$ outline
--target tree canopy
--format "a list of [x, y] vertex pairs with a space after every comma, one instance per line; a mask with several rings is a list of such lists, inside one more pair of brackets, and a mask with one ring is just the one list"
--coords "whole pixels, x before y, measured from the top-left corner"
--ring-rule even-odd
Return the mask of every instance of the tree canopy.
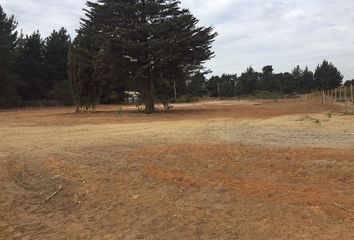
[[319, 64], [316, 69], [314, 76], [315, 83], [317, 87], [317, 89], [332, 89], [337, 87], [341, 85], [343, 80], [343, 76], [339, 71], [332, 63], [327, 61], [328, 60], [324, 60], [321, 65]]
[[16, 61], [15, 54], [17, 43], [17, 34], [18, 34], [16, 30], [17, 24], [13, 16], [8, 17], [4, 12], [0, 5], [0, 106], [7, 106], [13, 104], [17, 102], [16, 83], [17, 79], [16, 66]]
[[[198, 27], [198, 20], [186, 9], [181, 8], [178, 1], [172, 0], [138, 0], [122, 1], [100, 0], [96, 3], [87, 2], [86, 18], [82, 20], [82, 26], [78, 32], [77, 49], [90, 54], [84, 60], [91, 59], [89, 63], [78, 63], [80, 67], [85, 65], [93, 71], [85, 79], [104, 77], [102, 73], [108, 69], [112, 76], [123, 75], [121, 80], [130, 82], [127, 86], [133, 87], [135, 91], [140, 91], [145, 105], [145, 113], [151, 113], [155, 111], [155, 98], [162, 98], [172, 90], [174, 84], [178, 81], [185, 81], [188, 76], [203, 68], [203, 63], [213, 56], [211, 45], [216, 36], [212, 27]], [[88, 42], [87, 46], [80, 46], [80, 42]]]

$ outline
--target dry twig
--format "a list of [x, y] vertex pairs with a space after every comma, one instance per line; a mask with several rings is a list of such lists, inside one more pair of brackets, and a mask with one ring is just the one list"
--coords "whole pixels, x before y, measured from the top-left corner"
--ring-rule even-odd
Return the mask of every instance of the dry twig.
[[75, 199], [74, 206], [75, 206], [80, 203], [79, 197], [77, 193], [75, 195]]
[[56, 196], [62, 189], [62, 185], [60, 182], [59, 188], [51, 195], [44, 200], [44, 203], [48, 202], [50, 200]]
[[340, 208], [345, 211], [349, 212], [354, 213], [354, 210], [350, 209], [343, 205], [336, 203], [334, 203], [334, 205]]

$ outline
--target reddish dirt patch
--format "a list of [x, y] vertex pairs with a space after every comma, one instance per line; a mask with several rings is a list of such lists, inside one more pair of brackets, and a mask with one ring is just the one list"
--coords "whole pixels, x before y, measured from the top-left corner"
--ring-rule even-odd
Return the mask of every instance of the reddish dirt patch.
[[332, 207], [339, 202], [354, 208], [354, 196], [346, 196], [347, 192], [339, 193], [340, 187], [348, 187], [354, 183], [354, 175], [348, 176], [341, 171], [345, 167], [354, 167], [354, 150], [324, 149], [315, 148], [287, 149], [267, 149], [259, 147], [243, 146], [203, 145], [181, 146], [159, 146], [158, 151], [154, 149], [137, 152], [135, 158], [142, 156], [149, 159], [158, 159], [157, 163], [146, 168], [143, 174], [165, 182], [198, 188], [216, 185], [228, 186], [234, 189], [235, 193], [251, 199], [261, 199], [273, 202], [288, 204]]

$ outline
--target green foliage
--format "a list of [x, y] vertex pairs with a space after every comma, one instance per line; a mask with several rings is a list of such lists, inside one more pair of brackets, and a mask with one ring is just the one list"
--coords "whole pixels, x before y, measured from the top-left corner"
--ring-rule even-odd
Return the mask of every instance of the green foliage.
[[315, 87], [314, 77], [314, 73], [308, 69], [308, 67], [307, 66], [303, 72], [302, 70], [302, 74], [300, 80], [300, 81], [298, 84], [299, 87], [298, 87], [297, 91], [300, 93], [308, 93], [314, 89]]
[[296, 66], [291, 73], [286, 72], [284, 73], [273, 73], [273, 67], [269, 65], [262, 68], [262, 73], [258, 73], [254, 71], [251, 67], [246, 70], [237, 80], [237, 84], [236, 93], [238, 96], [247, 95], [255, 95], [256, 90], [260, 95], [259, 91], [267, 91], [265, 92], [261, 92], [261, 97], [268, 94], [264, 94], [270, 92], [286, 94], [302, 93], [308, 93], [317, 88], [321, 88], [316, 83], [314, 79], [314, 74], [306, 67], [305, 69], [301, 69], [300, 66]]
[[[55, 100], [59, 101], [59, 104], [68, 104], [67, 95], [71, 91], [68, 87], [64, 93], [63, 82], [68, 80], [67, 69], [68, 49], [70, 38], [66, 30], [63, 28], [58, 31], [53, 31], [51, 35], [43, 41], [39, 32], [38, 31], [24, 37], [22, 35], [18, 41], [19, 45], [18, 50], [18, 63], [20, 79], [20, 83], [17, 87], [21, 96], [22, 100], [27, 102], [32, 101], [51, 100]], [[59, 97], [52, 94], [52, 92], [59, 92], [58, 86], [64, 95], [63, 97]], [[65, 102], [61, 102], [62, 99]]]
[[219, 97], [219, 85], [221, 80], [219, 76], [213, 76], [208, 80], [207, 85], [207, 89], [210, 97]]
[[60, 82], [57, 82], [54, 87], [50, 92], [49, 95], [51, 99], [55, 100], [58, 104], [67, 106], [71, 106], [74, 104], [71, 91], [70, 88], [70, 84], [68, 80], [64, 80]]
[[0, 106], [7, 107], [14, 105], [16, 105], [19, 99], [16, 87], [18, 81], [16, 69], [16, 56], [17, 38], [17, 34], [16, 30], [17, 24], [15, 21], [13, 16], [9, 17], [5, 14], [0, 5]]
[[57, 84], [67, 79], [67, 54], [68, 50], [69, 36], [63, 27], [59, 32], [55, 31], [44, 41], [38, 31], [26, 36], [22, 34], [18, 37], [16, 30], [17, 23], [15, 22], [14, 17], [7, 17], [0, 5], [0, 106], [7, 107], [20, 106], [49, 104], [52, 105], [53, 95], [51, 94], [57, 86]]
[[332, 63], [327, 61], [328, 60], [324, 60], [322, 64], [317, 66], [314, 76], [316, 88], [319, 90], [328, 89], [333, 89], [338, 87], [342, 84], [343, 78], [343, 76], [339, 71]]
[[281, 93], [277, 92], [271, 92], [263, 90], [259, 91], [256, 91], [255, 93], [255, 97], [259, 99], [274, 99], [272, 100], [282, 98], [285, 96]]
[[220, 97], [233, 97], [235, 96], [236, 88], [237, 75], [227, 74], [223, 74], [220, 79]]
[[350, 86], [353, 85], [354, 87], [354, 79], [352, 80], [350, 80], [346, 81], [344, 85], [346, 86]]
[[[101, 60], [98, 58], [100, 50], [97, 46], [96, 41], [97, 43], [98, 33], [95, 24], [95, 13], [86, 10], [86, 18], [82, 19], [81, 26], [75, 39], [72, 44], [70, 44], [68, 56], [68, 76], [73, 95], [74, 100], [76, 107], [76, 112], [84, 111], [94, 111], [98, 100], [101, 74], [101, 72], [97, 71], [95, 64]], [[94, 5], [98, 5], [93, 3], [88, 3], [89, 6]]]
[[193, 97], [201, 97], [206, 94], [207, 91], [206, 86], [206, 78], [204, 74], [200, 72], [199, 72], [194, 75], [190, 77], [190, 79], [187, 84], [188, 92], [189, 95]]
[[275, 76], [277, 83], [277, 87], [273, 91], [281, 92], [285, 94], [295, 93], [297, 85], [295, 78], [295, 77], [292, 73], [284, 72], [286, 73], [281, 73], [275, 74]]
[[255, 70], [251, 67], [249, 67], [245, 72], [241, 74], [237, 81], [237, 86], [236, 91], [237, 95], [245, 95], [254, 94], [254, 93], [257, 88], [257, 84], [259, 77], [260, 79], [260, 74], [254, 71]]
[[117, 73], [123, 73], [122, 81], [130, 81], [127, 85], [133, 86], [135, 91], [140, 91], [144, 100], [146, 113], [154, 112], [155, 97], [163, 101], [173, 96], [173, 86], [176, 82], [177, 87], [183, 87], [188, 76], [201, 69], [204, 62], [212, 57], [211, 44], [216, 36], [211, 27], [206, 28], [197, 26], [198, 21], [187, 9], [181, 9], [177, 0], [143, 0], [117, 1], [101, 0], [97, 3], [88, 2], [87, 19], [83, 20], [82, 29], [91, 26], [95, 33], [83, 37], [97, 36], [94, 46], [101, 51], [94, 59], [99, 61], [94, 62], [95, 72], [101, 73], [105, 72], [112, 73], [108, 78], [112, 78]]
[[67, 32], [66, 28], [62, 28], [58, 31], [54, 30], [49, 37], [45, 39], [44, 54], [44, 65], [47, 89], [47, 91], [53, 88], [57, 84], [63, 81], [68, 79], [67, 73], [68, 57], [68, 52], [70, 40], [70, 37]]
[[207, 88], [210, 96], [213, 97], [221, 97], [219, 98], [231, 97], [235, 96], [236, 90], [237, 75], [225, 74], [224, 73], [221, 77], [217, 76], [215, 76], [211, 77], [207, 83]]
[[49, 84], [46, 80], [44, 72], [44, 42], [41, 37], [40, 33], [37, 31], [32, 34], [20, 39], [19, 54], [19, 58], [18, 62], [21, 84], [18, 88], [21, 96], [24, 101], [31, 101], [40, 100], [44, 99], [48, 97]]
[[273, 72], [273, 67], [270, 65], [268, 65], [264, 67], [263, 66], [261, 78], [259, 82], [258, 83], [258, 88], [261, 90], [272, 91], [276, 88], [277, 84], [275, 82], [275, 78]]

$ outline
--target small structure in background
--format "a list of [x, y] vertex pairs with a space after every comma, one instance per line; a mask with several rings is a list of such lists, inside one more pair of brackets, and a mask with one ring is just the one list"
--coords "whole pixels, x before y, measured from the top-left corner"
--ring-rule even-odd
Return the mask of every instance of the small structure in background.
[[136, 104], [140, 102], [140, 94], [139, 92], [129, 91], [125, 91], [125, 102], [131, 104]]

